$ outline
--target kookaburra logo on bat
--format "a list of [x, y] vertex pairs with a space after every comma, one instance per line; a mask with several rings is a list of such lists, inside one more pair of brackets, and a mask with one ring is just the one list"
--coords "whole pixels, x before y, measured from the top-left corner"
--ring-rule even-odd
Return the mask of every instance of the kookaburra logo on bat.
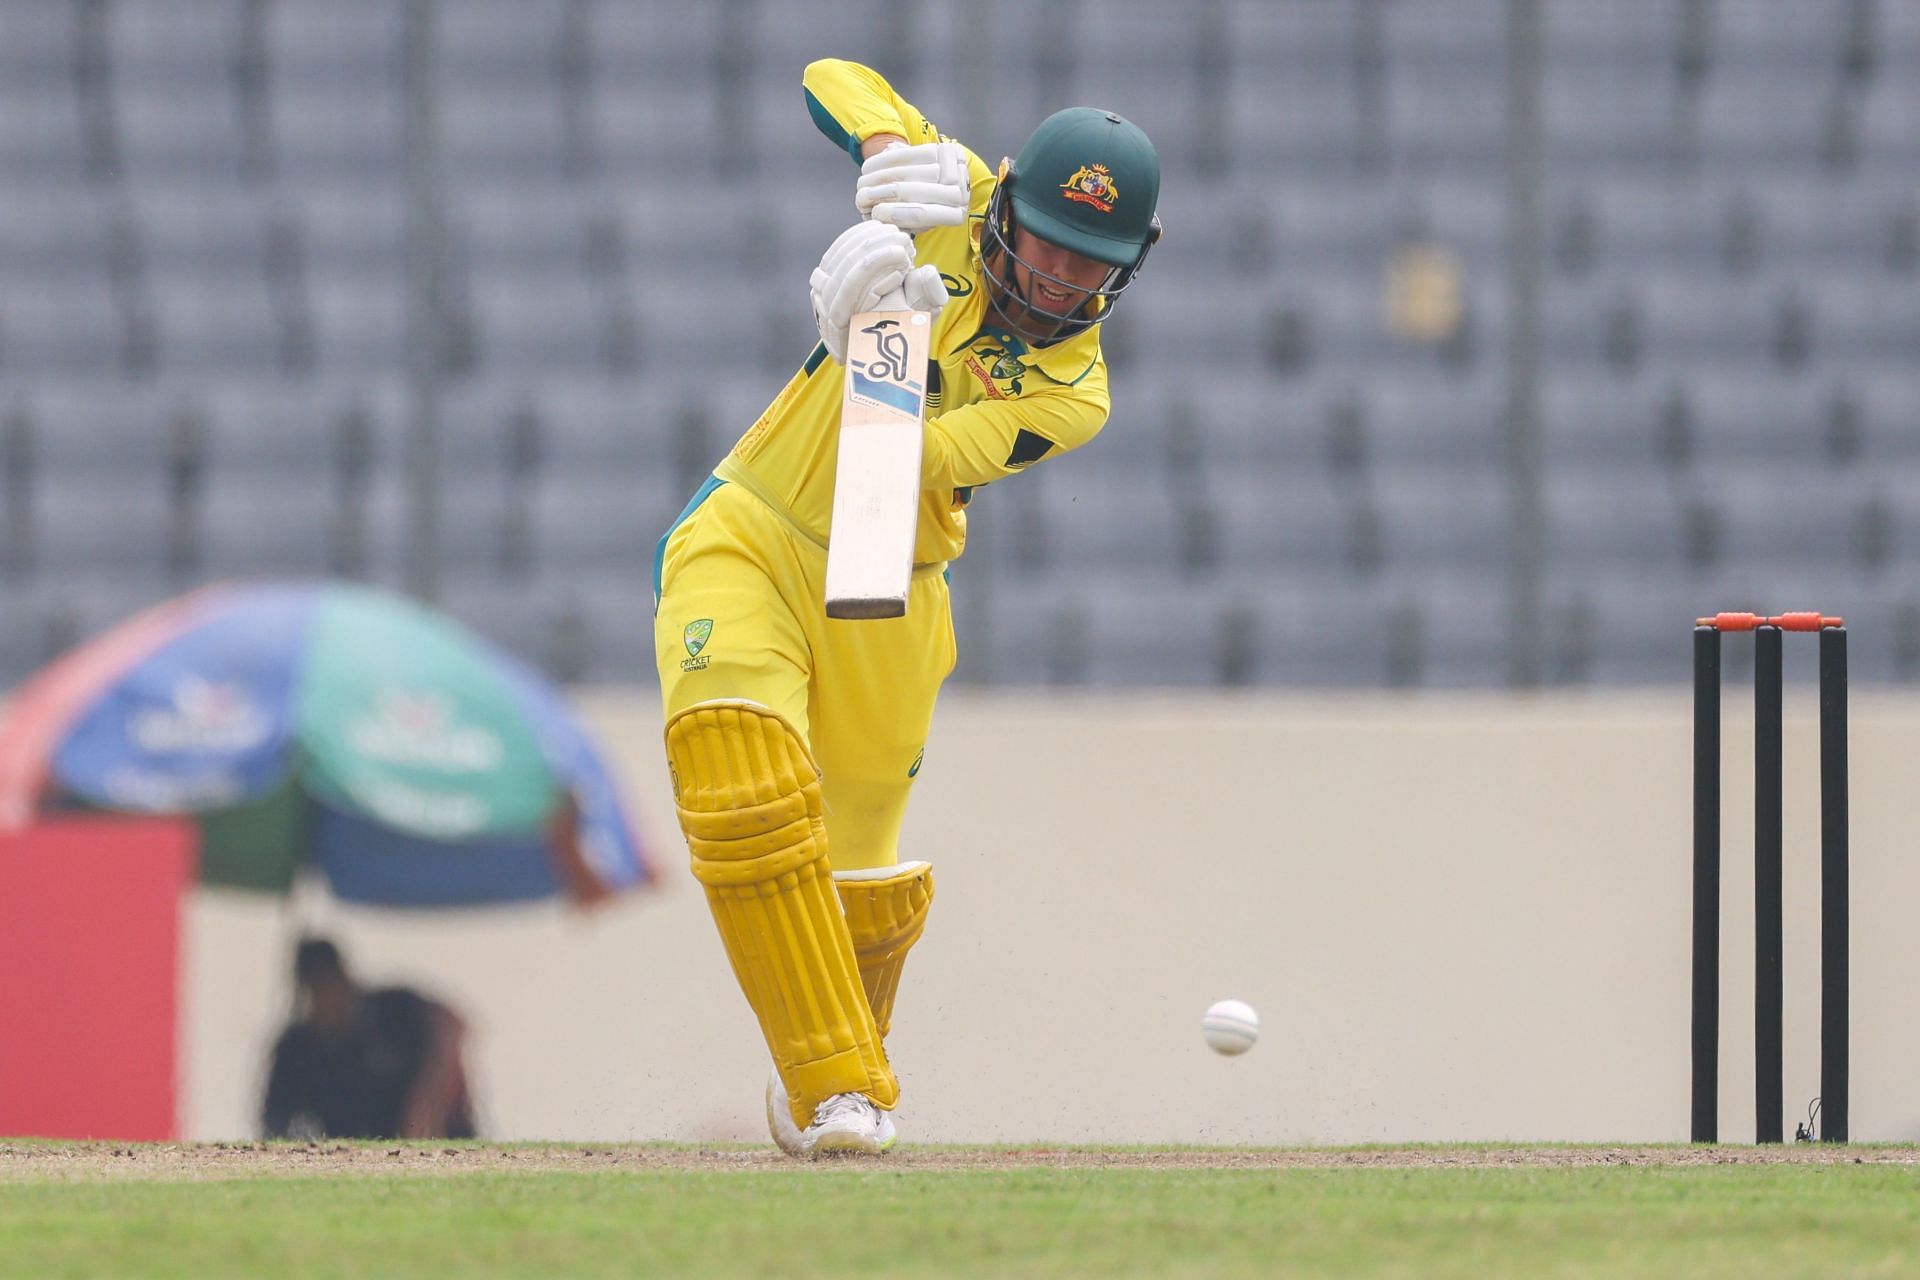
[[869, 326], [861, 331], [875, 335], [876, 358], [868, 362], [864, 372], [869, 378], [897, 382], [907, 382], [910, 347], [908, 339], [894, 320], [886, 319]]

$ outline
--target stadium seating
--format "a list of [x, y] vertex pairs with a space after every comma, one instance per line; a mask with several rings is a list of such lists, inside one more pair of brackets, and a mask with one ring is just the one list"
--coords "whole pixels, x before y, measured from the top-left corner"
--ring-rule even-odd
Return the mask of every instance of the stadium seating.
[[[1165, 239], [1108, 334], [1115, 416], [1088, 449], [975, 493], [970, 551], [953, 571], [962, 682], [1476, 687], [1513, 680], [1521, 635], [1536, 635], [1549, 682], [1634, 683], [1684, 679], [1684, 618], [1714, 608], [1820, 607], [1859, 618], [1858, 679], [1920, 680], [1920, 6], [1893, 0], [1542, 2], [1537, 227], [1515, 226], [1510, 9], [1498, 0], [1368, 5], [1298, 0], [987, 0], [966, 10], [868, 0], [474, 0], [420, 7], [407, 0], [13, 0], [0, 15], [0, 506], [11, 607], [0, 616], [0, 678], [16, 680], [68, 639], [168, 593], [223, 575], [336, 573], [420, 586], [507, 645], [571, 680], [646, 679], [651, 543], [812, 347], [802, 277], [819, 248], [850, 220], [852, 167], [815, 133], [798, 86], [806, 59], [834, 53], [880, 65], [946, 129], [997, 162], [1044, 113], [1082, 99], [1115, 107], [1150, 129], [1166, 161]], [[1406, 249], [1433, 250], [1461, 305], [1425, 334], [1392, 325], [1394, 268]], [[1515, 333], [1521, 282], [1538, 279], [1534, 333]]]

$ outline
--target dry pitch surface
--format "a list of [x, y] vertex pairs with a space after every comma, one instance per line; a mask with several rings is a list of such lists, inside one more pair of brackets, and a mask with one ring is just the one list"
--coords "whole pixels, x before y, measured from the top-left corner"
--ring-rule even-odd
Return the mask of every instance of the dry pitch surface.
[[902, 1148], [877, 1161], [823, 1160], [810, 1165], [787, 1159], [768, 1147], [647, 1144], [235, 1143], [179, 1144], [54, 1143], [0, 1140], [0, 1182], [200, 1181], [352, 1174], [441, 1175], [462, 1172], [741, 1172], [859, 1167], [902, 1171], [1092, 1169], [1180, 1170], [1507, 1169], [1683, 1168], [1740, 1165], [1920, 1165], [1920, 1146], [1792, 1144], [1780, 1147], [1648, 1145], [1589, 1146], [1517, 1145], [1321, 1148], [1148, 1148], [927, 1146]]

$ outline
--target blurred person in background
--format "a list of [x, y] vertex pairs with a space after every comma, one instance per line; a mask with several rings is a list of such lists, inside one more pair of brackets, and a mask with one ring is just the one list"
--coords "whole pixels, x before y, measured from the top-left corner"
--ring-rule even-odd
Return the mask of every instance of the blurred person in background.
[[446, 1005], [404, 986], [364, 989], [350, 975], [335, 944], [321, 937], [301, 940], [295, 952], [296, 1015], [274, 1045], [261, 1119], [266, 1134], [277, 1138], [471, 1138], [475, 1130], [462, 1054], [465, 1030], [462, 1020]]
[[[818, 343], [802, 367], [722, 461], [663, 539], [655, 560], [656, 658], [665, 701], [667, 753], [681, 825], [729, 958], [774, 1061], [765, 1101], [773, 1141], [788, 1154], [878, 1154], [893, 1144], [899, 1087], [884, 1047], [906, 954], [923, 932], [934, 893], [929, 863], [900, 860], [898, 840], [910, 788], [920, 768], [937, 692], [956, 660], [946, 569], [965, 547], [968, 504], [975, 490], [1083, 446], [1105, 425], [1111, 404], [1099, 330], [1158, 238], [1159, 160], [1144, 131], [1112, 112], [1081, 106], [1050, 115], [997, 171], [937, 129], [871, 68], [831, 58], [806, 67], [803, 90], [815, 125], [860, 168], [852, 195], [861, 220], [835, 239], [809, 280]], [[828, 620], [824, 580], [850, 319], [892, 296], [932, 316], [914, 566], [905, 617], [876, 621]]]

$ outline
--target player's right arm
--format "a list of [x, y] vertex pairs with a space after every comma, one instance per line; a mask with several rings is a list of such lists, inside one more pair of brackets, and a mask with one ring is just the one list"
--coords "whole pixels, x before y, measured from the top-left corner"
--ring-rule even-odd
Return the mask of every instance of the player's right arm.
[[[899, 96], [879, 73], [863, 65], [840, 59], [821, 59], [805, 67], [803, 86], [810, 115], [821, 132], [848, 154], [856, 165], [883, 147], [888, 139], [898, 139], [912, 145], [940, 141], [938, 130], [915, 107]], [[868, 152], [864, 144], [879, 138], [881, 145]]]
[[861, 168], [854, 201], [862, 217], [896, 225], [912, 233], [966, 224], [975, 189], [991, 177], [985, 165], [962, 144], [942, 137], [919, 110], [899, 96], [878, 72], [855, 63], [828, 58], [809, 65], [802, 79], [811, 116], [824, 135], [848, 152]]

